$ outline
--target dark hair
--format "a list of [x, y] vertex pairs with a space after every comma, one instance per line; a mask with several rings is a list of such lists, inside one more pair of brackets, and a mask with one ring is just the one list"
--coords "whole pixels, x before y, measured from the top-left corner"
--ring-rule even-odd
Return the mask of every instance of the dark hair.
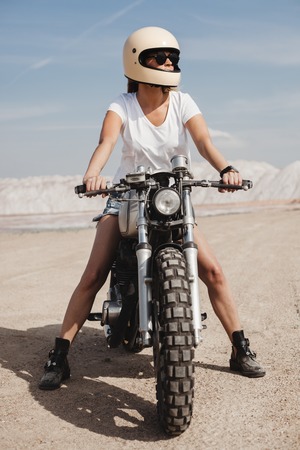
[[[133, 80], [129, 79], [128, 78], [127, 87], [127, 93], [133, 93], [138, 91], [138, 89], [139, 83]], [[162, 90], [163, 93], [166, 93], [170, 91], [171, 90], [176, 90], [171, 87], [167, 86], [160, 86]], [[158, 85], [157, 87], [159, 87]]]
[[127, 93], [133, 93], [138, 91], [138, 87], [139, 83], [130, 79], [128, 79], [127, 86]]

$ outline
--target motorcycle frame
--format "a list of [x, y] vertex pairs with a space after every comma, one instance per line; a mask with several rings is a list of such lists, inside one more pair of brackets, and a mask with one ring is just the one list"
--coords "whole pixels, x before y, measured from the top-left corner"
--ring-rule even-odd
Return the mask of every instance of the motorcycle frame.
[[[139, 166], [136, 172], [125, 175], [127, 180], [122, 180], [115, 187], [93, 191], [87, 193], [85, 185], [75, 187], [75, 193], [81, 197], [93, 195], [126, 192], [135, 188], [138, 196], [138, 216], [136, 224], [138, 235], [138, 243], [136, 249], [138, 272], [139, 316], [140, 346], [147, 347], [152, 345], [152, 333], [153, 329], [152, 318], [152, 248], [149, 241], [149, 230], [150, 226], [147, 219], [146, 208], [147, 196], [152, 183], [146, 183], [147, 177], [144, 166]], [[199, 180], [193, 180], [189, 170], [188, 160], [185, 156], [177, 155], [171, 159], [172, 170], [181, 199], [182, 231], [182, 242], [180, 246], [176, 243], [166, 243], [165, 246], [173, 246], [181, 249], [186, 261], [187, 273], [193, 313], [194, 347], [198, 345], [202, 339], [200, 334], [202, 329], [201, 302], [198, 273], [198, 248], [194, 241], [195, 218], [191, 198], [191, 188], [197, 186], [205, 188], [213, 187], [218, 189], [247, 190], [253, 187], [252, 180], [243, 180], [241, 185], [226, 184], [221, 181]], [[93, 320], [99, 320], [97, 315], [90, 314]], [[106, 319], [102, 318], [100, 323], [104, 324]]]

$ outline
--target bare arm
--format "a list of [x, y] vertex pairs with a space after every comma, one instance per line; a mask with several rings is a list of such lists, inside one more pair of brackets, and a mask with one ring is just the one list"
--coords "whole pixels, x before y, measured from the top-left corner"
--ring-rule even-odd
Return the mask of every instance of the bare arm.
[[106, 182], [105, 178], [101, 176], [101, 172], [108, 160], [114, 148], [121, 130], [122, 121], [119, 115], [112, 111], [108, 111], [104, 119], [100, 135], [99, 143], [94, 152], [91, 158], [86, 172], [83, 178], [83, 182], [87, 185], [87, 191], [95, 190], [106, 187]]
[[[204, 158], [219, 172], [229, 165], [228, 161], [224, 157], [217, 148], [213, 145], [206, 122], [201, 114], [198, 114], [193, 117], [186, 123], [186, 127], [188, 130], [200, 154]], [[242, 178], [240, 174], [233, 171], [231, 171], [223, 175], [223, 182], [227, 184], [229, 183], [234, 184], [242, 184]]]

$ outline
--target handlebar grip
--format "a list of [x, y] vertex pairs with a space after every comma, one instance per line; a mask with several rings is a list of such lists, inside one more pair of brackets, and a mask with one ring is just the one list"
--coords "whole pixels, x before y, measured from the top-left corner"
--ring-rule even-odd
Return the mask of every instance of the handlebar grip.
[[221, 180], [219, 181], [207, 181], [205, 180], [206, 183], [208, 183], [206, 187], [213, 187], [221, 189], [242, 190], [247, 191], [247, 190], [252, 188], [253, 186], [253, 182], [250, 180], [242, 180], [242, 185], [226, 184]]
[[221, 179], [219, 182], [212, 182], [212, 186], [214, 187], [218, 187], [219, 188], [224, 189], [243, 190], [247, 191], [247, 190], [252, 188], [253, 186], [253, 182], [250, 180], [242, 180], [242, 185], [238, 185], [224, 184]]
[[75, 194], [85, 194], [86, 192], [86, 186], [84, 183], [83, 185], [79, 185], [74, 188], [75, 192]]
[[242, 180], [242, 186], [247, 189], [251, 189], [253, 186], [253, 182], [250, 180]]

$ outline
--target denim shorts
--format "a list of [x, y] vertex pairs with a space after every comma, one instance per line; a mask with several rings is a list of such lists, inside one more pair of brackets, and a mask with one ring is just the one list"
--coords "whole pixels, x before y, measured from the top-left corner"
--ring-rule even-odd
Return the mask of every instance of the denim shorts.
[[107, 201], [106, 205], [103, 211], [102, 216], [109, 215], [119, 215], [119, 212], [122, 202], [123, 201], [119, 200], [122, 196], [120, 194], [116, 194], [114, 195], [109, 197]]
[[119, 211], [122, 203], [121, 200], [119, 200], [122, 196], [122, 194], [111, 194], [106, 203], [106, 205], [102, 213], [101, 213], [94, 218], [93, 221], [98, 221], [103, 217], [107, 215], [114, 215], [118, 216], [119, 215]]

